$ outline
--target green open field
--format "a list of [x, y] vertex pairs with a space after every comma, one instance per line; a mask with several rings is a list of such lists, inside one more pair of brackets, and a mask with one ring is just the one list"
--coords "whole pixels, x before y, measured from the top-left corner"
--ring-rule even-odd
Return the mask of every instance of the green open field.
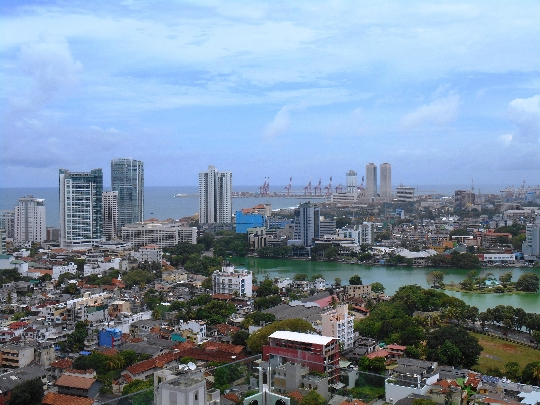
[[540, 361], [540, 350], [535, 349], [523, 346], [488, 336], [476, 333], [470, 333], [474, 336], [479, 339], [479, 343], [484, 349], [480, 357], [479, 364], [474, 368], [481, 372], [485, 372], [490, 367], [497, 367], [502, 370], [507, 362], [518, 362], [522, 368], [527, 364], [531, 362]]

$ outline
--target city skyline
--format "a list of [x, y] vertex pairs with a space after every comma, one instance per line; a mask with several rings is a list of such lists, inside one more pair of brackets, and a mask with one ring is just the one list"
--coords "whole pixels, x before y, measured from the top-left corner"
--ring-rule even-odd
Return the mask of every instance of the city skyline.
[[391, 162], [393, 184], [470, 184], [473, 177], [475, 184], [537, 184], [540, 167], [540, 40], [536, 15], [540, 14], [540, 4], [534, 1], [489, 3], [449, 1], [435, 3], [386, 1], [374, 3], [340, 2], [324, 3], [165, 2], [160, 4], [92, 2], [2, 2], [0, 16], [4, 34], [0, 40], [0, 71], [5, 83], [0, 89], [1, 133], [0, 187], [54, 187], [58, 169], [65, 166], [84, 173], [96, 167], [106, 168], [114, 156], [134, 156], [145, 163], [145, 181], [147, 186], [196, 185], [197, 174], [210, 163], [235, 173], [235, 184], [260, 185], [268, 176], [273, 184], [287, 184], [291, 175], [298, 186], [314, 179], [342, 178], [351, 168], [361, 175], [368, 162]]

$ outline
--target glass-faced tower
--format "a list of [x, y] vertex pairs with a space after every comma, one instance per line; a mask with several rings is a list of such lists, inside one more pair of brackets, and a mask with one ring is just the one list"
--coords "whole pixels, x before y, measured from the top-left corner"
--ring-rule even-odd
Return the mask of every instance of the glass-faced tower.
[[112, 191], [118, 192], [118, 229], [120, 230], [124, 225], [143, 221], [144, 215], [144, 166], [142, 161], [128, 158], [120, 158], [111, 160], [111, 181]]

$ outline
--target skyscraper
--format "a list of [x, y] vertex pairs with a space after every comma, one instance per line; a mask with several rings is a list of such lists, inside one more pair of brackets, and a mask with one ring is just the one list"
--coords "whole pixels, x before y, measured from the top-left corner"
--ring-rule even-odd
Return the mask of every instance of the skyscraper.
[[16, 242], [24, 243], [33, 242], [43, 242], [46, 238], [46, 224], [45, 205], [43, 199], [34, 198], [33, 196], [19, 198], [18, 204], [15, 208], [15, 220], [14, 229]]
[[368, 198], [377, 197], [377, 167], [374, 163], [370, 163], [366, 165], [366, 195]]
[[208, 171], [199, 173], [199, 223], [203, 224], [210, 223], [231, 223], [232, 219], [232, 172], [218, 172], [214, 166], [208, 166]]
[[357, 179], [357, 174], [355, 171], [351, 170], [346, 174], [346, 192], [355, 194], [358, 192]]
[[118, 229], [120, 230], [124, 225], [143, 221], [144, 215], [144, 166], [142, 161], [126, 158], [120, 158], [111, 160], [111, 179], [112, 191], [118, 192]]
[[387, 163], [382, 163], [380, 166], [380, 196], [384, 202], [390, 202], [392, 198], [391, 175], [391, 164]]
[[107, 191], [103, 193], [103, 212], [102, 216], [103, 224], [103, 237], [107, 240], [112, 240], [117, 239], [118, 231], [118, 191]]
[[315, 239], [320, 237], [320, 207], [316, 204], [309, 202], [301, 203], [294, 213], [294, 228], [293, 239], [300, 240], [302, 245], [306, 247], [313, 246]]
[[95, 169], [90, 172], [70, 172], [65, 169], [59, 169], [60, 205], [60, 247], [90, 246], [101, 239], [102, 235], [102, 203], [103, 181], [102, 169]]

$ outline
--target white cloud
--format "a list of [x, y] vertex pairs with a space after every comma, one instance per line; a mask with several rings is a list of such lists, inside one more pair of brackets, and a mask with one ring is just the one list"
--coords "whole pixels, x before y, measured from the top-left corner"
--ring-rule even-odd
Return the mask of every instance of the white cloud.
[[433, 125], [437, 126], [444, 125], [454, 120], [457, 116], [460, 98], [458, 95], [452, 95], [446, 97], [437, 99], [430, 103], [421, 106], [414, 111], [402, 117], [401, 122], [403, 129], [410, 130], [423, 125]]
[[263, 134], [265, 138], [269, 139], [273, 139], [280, 136], [284, 135], [289, 128], [290, 124], [290, 114], [288, 106], [284, 106], [276, 115], [271, 123], [267, 125], [265, 129]]
[[503, 145], [507, 147], [508, 146], [509, 146], [512, 141], [513, 137], [513, 135], [511, 134], [503, 134], [498, 137], [498, 141]]
[[526, 99], [515, 99], [509, 103], [509, 113], [511, 121], [517, 126], [516, 136], [516, 140], [526, 143], [537, 143], [540, 139], [540, 95], [536, 95]]

